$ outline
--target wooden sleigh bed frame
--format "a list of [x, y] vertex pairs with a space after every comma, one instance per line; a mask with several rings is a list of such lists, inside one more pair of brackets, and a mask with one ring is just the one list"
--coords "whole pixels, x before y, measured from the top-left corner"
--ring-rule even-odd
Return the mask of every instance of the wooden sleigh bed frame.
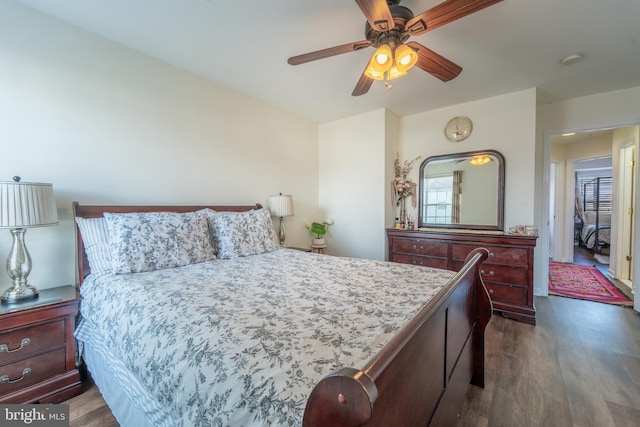
[[[361, 369], [343, 368], [319, 381], [308, 398], [303, 423], [303, 427], [358, 426], [450, 426], [455, 424], [464, 400], [469, 383], [484, 388], [484, 332], [492, 314], [492, 304], [479, 273], [479, 267], [489, 254], [485, 248], [477, 248], [468, 255], [464, 266], [439, 294], [434, 298]], [[88, 218], [102, 217], [104, 212], [120, 213], [131, 212], [189, 212], [205, 208], [221, 211], [245, 211], [262, 207], [258, 204], [251, 206], [85, 206], [73, 202], [74, 216]], [[78, 289], [90, 271], [80, 232], [76, 227], [77, 247]]]

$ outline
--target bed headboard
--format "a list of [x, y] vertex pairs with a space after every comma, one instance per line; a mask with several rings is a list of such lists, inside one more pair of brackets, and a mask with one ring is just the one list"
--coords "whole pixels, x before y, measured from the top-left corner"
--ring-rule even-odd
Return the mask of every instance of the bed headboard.
[[[148, 205], [81, 205], [77, 202], [73, 202], [73, 207], [74, 217], [91, 218], [95, 218], [102, 217], [105, 212], [116, 213], [143, 212], [191, 212], [207, 208], [217, 211], [225, 211], [242, 212], [262, 208], [262, 204], [233, 206], [190, 206], [168, 205], [158, 205], [154, 206]], [[80, 232], [77, 222], [75, 226], [76, 234], [76, 260], [78, 276], [77, 279], [77, 288], [79, 289], [84, 279], [90, 272], [90, 268]]]

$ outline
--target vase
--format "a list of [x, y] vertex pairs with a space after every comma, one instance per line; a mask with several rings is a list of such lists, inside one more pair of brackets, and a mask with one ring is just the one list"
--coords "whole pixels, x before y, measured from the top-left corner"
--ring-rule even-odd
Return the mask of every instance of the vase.
[[325, 244], [325, 242], [324, 238], [314, 238], [313, 241], [313, 245], [320, 246]]
[[401, 222], [401, 223], [405, 223], [406, 219], [406, 198], [399, 198], [398, 201], [399, 213], [398, 217]]

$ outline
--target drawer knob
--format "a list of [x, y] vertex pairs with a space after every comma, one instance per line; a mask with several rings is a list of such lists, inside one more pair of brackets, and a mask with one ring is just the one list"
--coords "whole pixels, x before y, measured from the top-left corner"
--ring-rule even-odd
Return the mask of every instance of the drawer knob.
[[494, 271], [489, 271], [491, 272], [487, 273], [483, 270], [481, 270], [481, 274], [487, 276], [494, 276]]
[[491, 251], [488, 256], [489, 257], [493, 257], [494, 255], [493, 251], [492, 253]]
[[21, 346], [10, 351], [7, 344], [0, 344], [0, 352], [5, 352], [9, 353], [16, 352], [20, 350], [26, 346], [30, 344], [30, 338], [23, 338], [21, 342]]
[[12, 384], [21, 381], [23, 378], [31, 373], [31, 368], [24, 368], [22, 372], [22, 376], [19, 378], [13, 380], [7, 375], [2, 375], [0, 378], [0, 383], [7, 383]]
[[490, 293], [491, 295], [494, 293], [493, 289], [490, 289], [489, 291], [489, 295]]

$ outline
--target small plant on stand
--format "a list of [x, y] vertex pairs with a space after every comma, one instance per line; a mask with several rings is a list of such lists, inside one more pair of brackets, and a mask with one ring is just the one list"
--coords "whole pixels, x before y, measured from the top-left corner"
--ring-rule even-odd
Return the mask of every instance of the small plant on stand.
[[312, 236], [313, 240], [313, 245], [325, 245], [324, 237], [328, 230], [328, 227], [334, 223], [334, 221], [332, 218], [328, 218], [328, 219], [320, 223], [318, 222], [306, 223], [305, 226], [309, 231]]

